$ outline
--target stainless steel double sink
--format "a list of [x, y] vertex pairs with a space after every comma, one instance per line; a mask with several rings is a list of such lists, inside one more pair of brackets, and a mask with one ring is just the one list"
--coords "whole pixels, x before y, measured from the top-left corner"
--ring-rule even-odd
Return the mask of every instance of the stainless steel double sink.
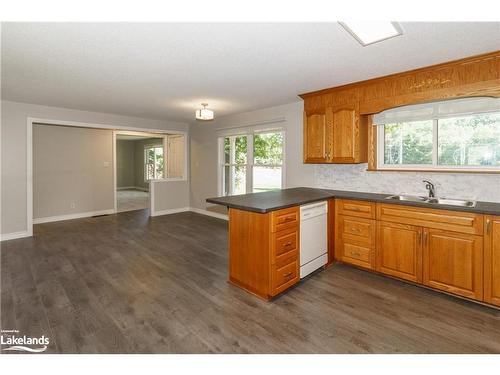
[[476, 201], [456, 199], [440, 198], [433, 198], [421, 196], [403, 195], [394, 195], [385, 198], [389, 200], [394, 200], [414, 202], [423, 203], [431, 205], [447, 205], [465, 207], [476, 207]]

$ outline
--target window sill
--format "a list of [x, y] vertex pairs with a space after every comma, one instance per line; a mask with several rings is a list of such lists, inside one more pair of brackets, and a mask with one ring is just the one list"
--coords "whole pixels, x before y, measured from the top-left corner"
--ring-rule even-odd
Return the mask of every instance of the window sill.
[[500, 174], [500, 169], [491, 170], [479, 169], [407, 169], [385, 168], [377, 168], [379, 169], [368, 168], [367, 171], [370, 172], [421, 172], [444, 173], [463, 173], [486, 174]]

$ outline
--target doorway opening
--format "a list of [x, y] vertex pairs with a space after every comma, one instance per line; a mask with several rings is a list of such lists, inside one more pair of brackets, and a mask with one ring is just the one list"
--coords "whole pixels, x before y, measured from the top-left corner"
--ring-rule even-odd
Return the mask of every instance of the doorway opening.
[[184, 136], [180, 134], [154, 134], [138, 132], [117, 131], [115, 136], [116, 164], [116, 212], [123, 212], [150, 208], [151, 201], [150, 192], [150, 185], [153, 181], [174, 178], [183, 178], [184, 172]]

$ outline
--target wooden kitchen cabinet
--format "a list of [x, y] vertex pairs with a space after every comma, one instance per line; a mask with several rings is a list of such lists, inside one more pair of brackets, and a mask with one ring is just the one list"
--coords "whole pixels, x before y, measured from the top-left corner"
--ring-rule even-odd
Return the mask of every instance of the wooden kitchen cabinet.
[[375, 204], [371, 202], [348, 200], [336, 200], [335, 213], [335, 258], [339, 261], [368, 269], [374, 269], [376, 238]]
[[423, 228], [415, 226], [378, 221], [377, 225], [378, 237], [376, 261], [376, 270], [382, 273], [418, 283], [422, 283], [422, 240]]
[[330, 161], [331, 153], [331, 147], [330, 142], [332, 118], [333, 114], [332, 114], [331, 108], [317, 112], [309, 113], [304, 112], [304, 132], [303, 136], [304, 140], [304, 163], [326, 163]]
[[336, 107], [328, 107], [323, 110], [304, 114], [304, 163], [361, 163], [367, 161], [367, 116], [361, 118], [358, 111], [355, 106], [338, 106]]
[[427, 286], [474, 299], [479, 300], [483, 300], [483, 237], [464, 233], [459, 233], [436, 229], [424, 228], [423, 237], [424, 248], [423, 259], [423, 284]]
[[485, 219], [484, 250], [484, 301], [493, 305], [500, 306], [500, 216], [486, 216]]
[[330, 163], [360, 163], [367, 162], [367, 116], [359, 117], [359, 111], [354, 107], [333, 107], [332, 138], [331, 136], [332, 147]]
[[230, 208], [229, 213], [229, 281], [264, 299], [268, 300], [292, 286], [300, 280], [299, 250], [300, 246], [300, 232], [299, 207], [293, 207], [266, 213], [260, 213]]

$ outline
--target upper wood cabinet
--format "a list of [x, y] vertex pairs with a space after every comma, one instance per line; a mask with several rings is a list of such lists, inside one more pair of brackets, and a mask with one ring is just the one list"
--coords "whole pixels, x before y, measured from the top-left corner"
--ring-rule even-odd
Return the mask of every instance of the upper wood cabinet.
[[[395, 74], [299, 95], [304, 101], [304, 163], [363, 163], [368, 161], [368, 129], [369, 115], [391, 108], [406, 105], [446, 99], [476, 96], [489, 96], [500, 97], [500, 50], [490, 53]], [[371, 144], [371, 160], [375, 157]]]
[[[325, 163], [329, 161], [330, 154], [329, 139], [331, 132], [331, 120], [332, 114], [331, 110], [312, 113], [308, 114], [304, 111], [304, 163]], [[327, 125], [327, 119], [330, 120]]]
[[360, 118], [359, 113], [355, 105], [349, 106], [329, 106], [321, 113], [304, 113], [304, 163], [361, 163], [367, 161], [367, 122], [366, 117]]
[[484, 256], [484, 298], [485, 302], [500, 306], [500, 217], [486, 216], [485, 219]]

